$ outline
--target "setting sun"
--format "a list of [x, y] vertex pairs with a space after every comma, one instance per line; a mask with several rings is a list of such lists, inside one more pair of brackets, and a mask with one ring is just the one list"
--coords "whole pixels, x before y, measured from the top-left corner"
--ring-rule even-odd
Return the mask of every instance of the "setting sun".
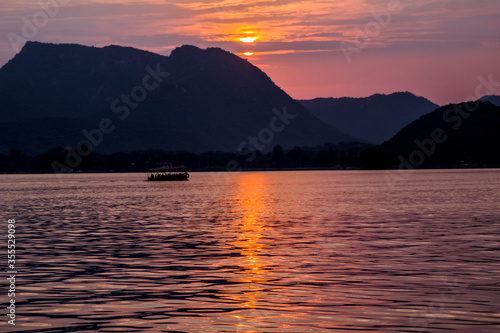
[[250, 56], [254, 55], [254, 52], [244, 52], [243, 54], [246, 56]]
[[243, 38], [238, 38], [239, 41], [246, 43], [252, 43], [260, 37], [241, 37]]

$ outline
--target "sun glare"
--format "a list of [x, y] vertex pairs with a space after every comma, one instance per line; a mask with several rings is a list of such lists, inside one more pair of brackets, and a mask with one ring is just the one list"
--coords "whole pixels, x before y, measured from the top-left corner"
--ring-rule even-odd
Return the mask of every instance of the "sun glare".
[[245, 56], [250, 56], [254, 55], [254, 52], [247, 52], [243, 53]]
[[256, 39], [257, 41], [258, 37], [241, 37], [243, 38], [238, 38], [238, 40], [242, 41], [240, 42], [249, 43], [253, 43]]

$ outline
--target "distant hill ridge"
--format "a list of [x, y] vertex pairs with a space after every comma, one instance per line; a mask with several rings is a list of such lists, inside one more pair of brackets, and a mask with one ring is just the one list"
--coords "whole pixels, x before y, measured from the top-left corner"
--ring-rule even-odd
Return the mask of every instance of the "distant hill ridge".
[[500, 106], [500, 96], [494, 95], [486, 95], [479, 99], [479, 101], [488, 102], [489, 102], [497, 106]]
[[320, 121], [303, 106], [274, 84], [266, 74], [246, 60], [219, 48], [200, 49], [193, 46], [183, 46], [175, 49], [169, 57], [133, 48], [112, 45], [101, 48], [70, 44], [54, 44], [27, 42], [21, 51], [0, 69], [0, 153], [14, 147], [31, 154], [59, 146], [75, 146], [82, 140], [90, 140], [84, 133], [98, 133], [94, 129], [101, 130], [103, 137], [95, 136], [95, 149], [101, 152], [129, 151], [143, 149], [183, 150], [197, 152], [212, 150], [235, 151], [239, 149], [256, 148], [269, 151], [278, 143], [286, 148], [356, 140], [337, 129]]
[[333, 124], [350, 135], [356, 137], [375, 143], [380, 143], [390, 138], [398, 131], [408, 124], [421, 116], [434, 110], [439, 106], [422, 97], [418, 97], [409, 92], [397, 92], [389, 95], [379, 94], [375, 94], [371, 96], [362, 98], [343, 97], [341, 98], [318, 98], [310, 100], [299, 100], [300, 103], [306, 107], [321, 120], [328, 124]]

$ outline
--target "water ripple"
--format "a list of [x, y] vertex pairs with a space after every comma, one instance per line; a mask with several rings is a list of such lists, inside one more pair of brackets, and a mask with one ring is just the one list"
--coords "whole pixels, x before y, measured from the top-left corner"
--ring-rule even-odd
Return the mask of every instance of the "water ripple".
[[[390, 191], [381, 172], [283, 172], [226, 174], [193, 173], [189, 182], [156, 184], [143, 181], [143, 174], [65, 175], [63, 183], [50, 175], [0, 176], [0, 192], [6, 215], [16, 219], [18, 281], [16, 297], [17, 316], [16, 325], [11, 331], [36, 332], [307, 332], [350, 332], [354, 331], [413, 332], [500, 332], [500, 170], [477, 171], [418, 171], [409, 179], [406, 187]], [[1, 295], [4, 305], [7, 295]]]

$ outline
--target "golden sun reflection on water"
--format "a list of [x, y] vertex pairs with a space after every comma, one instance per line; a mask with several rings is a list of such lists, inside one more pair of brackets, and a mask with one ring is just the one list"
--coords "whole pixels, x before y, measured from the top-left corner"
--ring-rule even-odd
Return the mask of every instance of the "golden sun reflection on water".
[[274, 215], [273, 206], [269, 204], [269, 198], [273, 196], [269, 183], [271, 179], [269, 174], [240, 174], [234, 178], [232, 197], [233, 208], [238, 218], [232, 221], [230, 228], [235, 234], [231, 245], [238, 249], [240, 256], [233, 257], [240, 270], [234, 275], [238, 284], [238, 293], [231, 293], [230, 299], [239, 305], [241, 310], [235, 311], [231, 314], [233, 325], [240, 330], [250, 329], [256, 325], [260, 325], [265, 322], [273, 321], [278, 317], [287, 316], [273, 311], [269, 311], [266, 306], [270, 301], [270, 294], [277, 300], [283, 292], [283, 287], [276, 286], [272, 281], [276, 278], [276, 272], [273, 267], [277, 266], [274, 261], [279, 257], [270, 241], [276, 238], [278, 231], [271, 224], [273, 220], [269, 218]]
[[266, 207], [263, 201], [263, 197], [265, 194], [265, 186], [263, 183], [263, 175], [253, 174], [247, 174], [237, 178], [238, 179], [236, 196], [235, 200], [239, 205], [242, 215], [242, 219], [237, 222], [240, 234], [235, 239], [234, 246], [240, 248], [241, 259], [240, 266], [244, 268], [242, 274], [241, 281], [248, 284], [248, 291], [244, 292], [241, 297], [244, 299], [244, 306], [247, 308], [255, 308], [255, 304], [258, 298], [260, 287], [257, 285], [265, 281], [265, 271], [263, 268], [264, 264], [259, 254], [262, 250], [263, 245], [261, 241], [263, 233], [266, 229], [265, 221], [261, 217], [266, 214]]

